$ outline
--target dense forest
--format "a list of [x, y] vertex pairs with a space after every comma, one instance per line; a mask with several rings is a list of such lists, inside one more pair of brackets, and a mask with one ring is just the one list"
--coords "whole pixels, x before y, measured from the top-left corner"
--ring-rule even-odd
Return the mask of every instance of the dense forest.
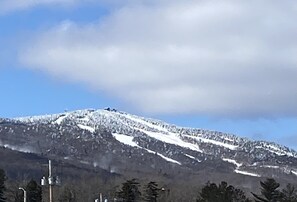
[[[145, 182], [137, 179], [129, 179], [124, 181], [114, 178], [113, 180], [87, 179], [80, 181], [73, 181], [67, 180], [60, 186], [54, 187], [54, 201], [63, 202], [82, 202], [99, 200], [97, 201], [139, 202], [143, 201], [148, 202], [166, 202], [183, 201], [187, 202], [191, 201], [200, 202], [281, 202], [297, 202], [297, 192], [295, 186], [291, 184], [287, 184], [282, 186], [274, 178], [268, 178], [259, 182], [259, 189], [257, 193], [247, 193], [242, 190], [231, 185], [224, 181], [217, 183], [208, 182], [201, 187], [196, 189], [193, 194], [187, 194], [186, 187], [179, 187], [177, 190], [173, 185], [165, 187], [154, 181]], [[43, 187], [35, 179], [27, 179], [20, 182], [16, 180], [9, 180], [4, 170], [0, 168], [0, 202], [22, 202], [24, 198], [24, 189], [26, 193], [27, 202], [47, 202], [49, 196], [48, 187]], [[95, 193], [93, 190], [99, 190]]]

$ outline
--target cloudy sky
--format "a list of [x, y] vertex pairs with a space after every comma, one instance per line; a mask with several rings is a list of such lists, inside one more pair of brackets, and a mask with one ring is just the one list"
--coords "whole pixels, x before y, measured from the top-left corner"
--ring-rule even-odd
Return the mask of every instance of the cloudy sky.
[[203, 0], [61, 0], [0, 0], [0, 75], [1, 93], [0, 117], [16, 117], [30, 115], [56, 113], [74, 109], [112, 107], [135, 114], [157, 118], [177, 125], [203, 128], [228, 132], [255, 139], [274, 141], [297, 149], [297, 2], [269, 0], [257, 1]]

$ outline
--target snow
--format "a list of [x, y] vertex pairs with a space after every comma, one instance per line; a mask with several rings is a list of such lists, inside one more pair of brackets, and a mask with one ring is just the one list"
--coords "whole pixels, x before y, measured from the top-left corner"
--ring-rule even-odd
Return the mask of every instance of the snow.
[[90, 121], [90, 118], [86, 116], [82, 118], [80, 118], [81, 121], [88, 122]]
[[167, 133], [168, 131], [168, 130], [162, 127], [151, 123], [143, 120], [139, 118], [136, 118], [131, 115], [125, 114], [122, 115], [129, 119], [135, 122], [137, 122], [143, 125], [145, 125], [150, 128], [157, 129], [155, 130], [161, 131]]
[[229, 137], [224, 137], [225, 140], [232, 142], [234, 142], [234, 139], [228, 138]]
[[158, 132], [154, 132], [141, 129], [137, 128], [135, 128], [135, 129], [140, 131], [146, 134], [151, 137], [166, 143], [176, 145], [181, 147], [190, 149], [194, 151], [201, 152], [201, 153], [203, 152], [197, 145], [183, 141], [177, 134], [168, 132], [167, 134], [162, 133]]
[[131, 136], [120, 134], [113, 133], [113, 136], [120, 142], [126, 145], [132, 146], [133, 147], [137, 147], [145, 150], [149, 152], [150, 153], [156, 154], [167, 161], [173, 163], [181, 165], [181, 163], [173, 159], [167, 157], [154, 151], [144, 148], [143, 148], [139, 146], [134, 142], [133, 141], [133, 137]]
[[297, 171], [291, 170], [292, 174], [296, 175], [297, 177]]
[[222, 158], [222, 160], [233, 164], [236, 165], [237, 169], [238, 168], [243, 165], [241, 164], [243, 163], [238, 163], [238, 162], [232, 159], [224, 158]]
[[11, 145], [7, 144], [2, 145], [1, 143], [0, 146], [3, 146], [4, 148], [11, 149], [12, 150], [21, 152], [26, 153], [33, 153], [33, 151], [32, 151], [28, 148], [16, 146]]
[[253, 173], [245, 171], [239, 170], [239, 169], [242, 165], [242, 163], [239, 163], [233, 159], [223, 158], [222, 159], [222, 160], [233, 164], [236, 165], [236, 170], [235, 168], [234, 172], [239, 174], [251, 176], [256, 177], [261, 177], [260, 175]]
[[115, 139], [124, 144], [127, 145], [134, 147], [135, 147], [142, 148], [140, 147], [134, 142], [133, 143], [133, 139], [134, 137], [126, 135], [113, 133], [112, 135], [116, 138]]
[[158, 155], [167, 161], [170, 162], [180, 165], [181, 165], [181, 163], [173, 159], [166, 157], [161, 154], [156, 154]]
[[54, 123], [60, 125], [62, 122], [66, 117], [66, 115], [64, 115], [60, 116], [57, 120], [56, 118], [56, 122], [55, 120]]
[[152, 153], [156, 154], [167, 161], [170, 162], [180, 165], [181, 165], [181, 163], [173, 159], [167, 157], [154, 151], [148, 149], [142, 148], [144, 149], [150, 153]]
[[121, 115], [131, 120], [147, 127], [147, 128], [151, 128], [157, 130], [158, 132], [149, 131], [148, 129], [144, 129], [136, 127], [133, 128], [136, 130], [138, 130], [146, 134], [151, 137], [161, 141], [167, 143], [180, 146], [181, 147], [188, 148], [195, 151], [199, 152], [203, 152], [203, 151], [199, 149], [198, 145], [197, 145], [183, 141], [178, 134], [170, 132], [165, 128], [151, 123], [143, 120], [139, 118], [136, 118], [132, 116], [127, 114], [125, 114]]
[[190, 155], [186, 154], [183, 154], [186, 156], [192, 159], [196, 159], [196, 158]]
[[210, 139], [207, 139], [202, 137], [187, 135], [185, 135], [186, 137], [198, 140], [199, 141], [206, 143], [210, 143], [216, 145], [227, 148], [231, 150], [237, 150], [238, 146], [237, 146], [230, 144], [225, 143]]
[[92, 133], [96, 132], [94, 131], [96, 130], [92, 127], [80, 124], [77, 124], [78, 127], [84, 130], [87, 130], [91, 132]]
[[183, 154], [186, 156], [189, 158], [190, 158], [199, 162], [201, 162], [201, 160], [199, 160], [192, 156], [187, 154]]
[[27, 123], [40, 122], [40, 121], [47, 122], [58, 119], [58, 117], [63, 115], [65, 114], [52, 114], [54, 115], [49, 115], [33, 116], [24, 117], [14, 118], [14, 120], [15, 120]]
[[273, 144], [265, 143], [263, 144], [265, 145], [256, 146], [255, 148], [265, 149], [266, 150], [270, 152], [280, 156], [284, 155], [291, 156], [296, 156], [296, 153], [295, 155], [291, 152], [284, 149], [283, 147], [274, 145]]
[[281, 168], [279, 166], [267, 165], [264, 165], [262, 166], [259, 167], [269, 168], [278, 169]]
[[262, 177], [260, 175], [253, 173], [245, 171], [241, 171], [236, 169], [234, 172], [239, 174], [251, 176], [256, 177]]

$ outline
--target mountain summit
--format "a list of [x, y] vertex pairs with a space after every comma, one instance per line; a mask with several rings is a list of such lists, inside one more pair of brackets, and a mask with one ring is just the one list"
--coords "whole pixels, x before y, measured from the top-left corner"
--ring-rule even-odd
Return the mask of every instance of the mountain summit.
[[26, 117], [0, 120], [0, 143], [3, 147], [24, 152], [37, 154], [94, 168], [99, 167], [117, 173], [165, 173], [169, 175], [174, 175], [185, 173], [192, 175], [211, 172], [239, 176], [260, 177], [279, 176], [283, 178], [297, 178], [297, 152], [288, 148], [274, 143], [263, 141], [254, 141], [225, 133], [201, 129], [180, 127], [157, 120], [137, 116], [108, 108], [101, 110], [89, 109], [50, 115]]

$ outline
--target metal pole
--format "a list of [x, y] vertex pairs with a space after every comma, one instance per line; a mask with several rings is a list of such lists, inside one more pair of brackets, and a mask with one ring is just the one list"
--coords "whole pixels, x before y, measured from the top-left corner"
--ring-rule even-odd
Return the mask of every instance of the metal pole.
[[103, 202], [103, 198], [102, 193], [99, 194], [100, 202]]
[[53, 197], [52, 182], [53, 184], [52, 177], [52, 171], [51, 164], [51, 160], [49, 160], [49, 175], [48, 179], [49, 183], [49, 202], [53, 202]]
[[24, 202], [28, 201], [27, 200], [27, 193], [24, 189]]
[[24, 196], [23, 201], [26, 202], [27, 197], [27, 193], [25, 189], [21, 187], [18, 188], [24, 192]]

